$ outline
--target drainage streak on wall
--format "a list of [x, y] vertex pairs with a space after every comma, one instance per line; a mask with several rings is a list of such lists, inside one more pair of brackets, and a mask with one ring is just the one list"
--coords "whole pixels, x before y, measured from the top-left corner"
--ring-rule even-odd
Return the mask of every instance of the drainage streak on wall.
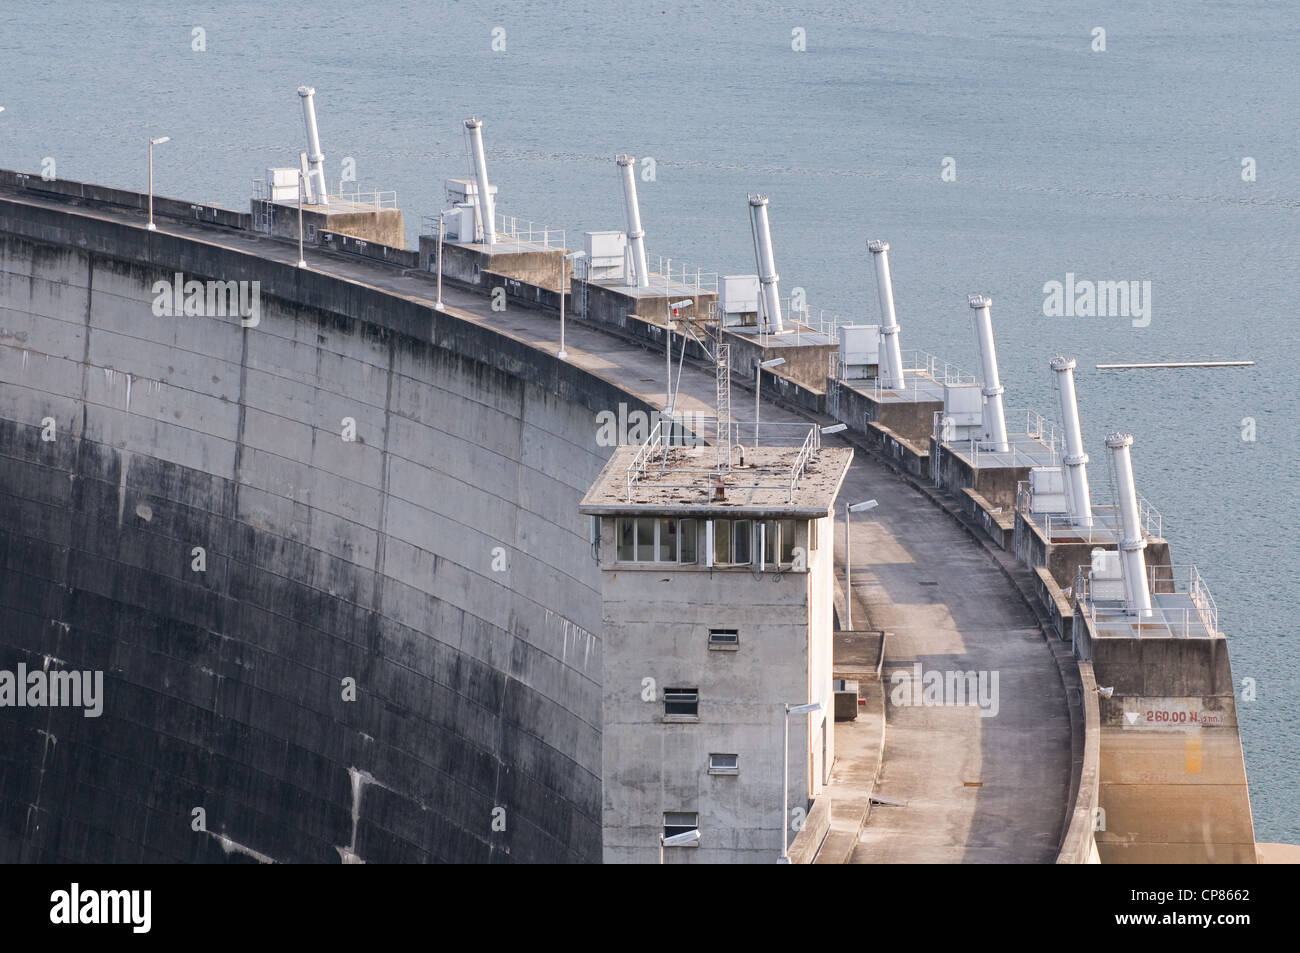
[[[185, 239], [0, 200], [0, 670], [104, 671], [104, 713], [89, 719], [77, 708], [0, 708], [0, 861], [597, 861], [600, 856], [600, 579], [577, 502], [609, 453], [595, 445], [594, 413], [625, 395], [493, 332], [368, 288]], [[242, 329], [238, 317], [154, 316], [154, 284], [181, 271], [187, 279], [261, 280], [261, 321]]]

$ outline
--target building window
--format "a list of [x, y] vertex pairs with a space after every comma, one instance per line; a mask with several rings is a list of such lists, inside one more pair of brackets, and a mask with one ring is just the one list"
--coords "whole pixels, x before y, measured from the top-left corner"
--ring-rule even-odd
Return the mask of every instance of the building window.
[[714, 520], [714, 565], [744, 565], [751, 562], [751, 543], [753, 532], [753, 523], [749, 520]]
[[730, 753], [711, 753], [709, 756], [708, 773], [712, 775], [738, 775], [739, 771], [738, 762], [738, 754]]
[[733, 650], [738, 648], [739, 636], [737, 629], [709, 629], [708, 644], [709, 649]]
[[699, 700], [698, 688], [667, 688], [664, 695], [664, 714], [666, 718], [698, 718]]
[[680, 563], [695, 563], [697, 556], [697, 522], [693, 519], [678, 520], [649, 517], [625, 517], [617, 519], [617, 560], [629, 562]]
[[808, 522], [809, 532], [809, 537], [807, 549], [810, 554], [818, 548], [818, 534], [817, 529], [819, 520], [812, 520]]
[[796, 521], [792, 519], [780, 519], [763, 522], [763, 564], [768, 565], [792, 565], [794, 560], [795, 536]]
[[665, 839], [674, 836], [687, 833], [694, 830], [698, 830], [698, 812], [682, 812], [664, 812], [663, 818], [664, 822], [663, 835]]
[[686, 564], [694, 564], [697, 560], [697, 544], [698, 532], [696, 519], [685, 519], [680, 521], [680, 545], [679, 562]]
[[635, 526], [635, 520], [622, 518], [617, 521], [617, 557], [619, 561], [633, 561], [635, 557], [634, 539], [633, 534]]

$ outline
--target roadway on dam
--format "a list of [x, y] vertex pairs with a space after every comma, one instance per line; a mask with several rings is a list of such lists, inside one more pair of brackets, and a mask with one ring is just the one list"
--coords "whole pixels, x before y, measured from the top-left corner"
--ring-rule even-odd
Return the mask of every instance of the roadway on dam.
[[[878, 499], [878, 509], [852, 518], [854, 612], [859, 625], [890, 632], [884, 669], [887, 731], [877, 792], [899, 804], [873, 807], [851, 859], [855, 862], [1053, 862], [1070, 808], [1071, 729], [1067, 699], [1053, 655], [1023, 598], [989, 553], [925, 495], [873, 455], [858, 450], [839, 502]], [[568, 320], [565, 343], [571, 363], [658, 407], [664, 402], [664, 357], [581, 319]], [[511, 303], [505, 312], [493, 312], [486, 295], [444, 285], [443, 300], [449, 313], [553, 354], [559, 347], [559, 323], [555, 316]], [[310, 269], [358, 282], [431, 307], [436, 297], [432, 277], [309, 246], [305, 255]], [[912, 672], [918, 662], [922, 672], [982, 672], [992, 694], [984, 715], [977, 705], [926, 704], [919, 685], [911, 692], [890, 681], [896, 671]], [[297, 246], [248, 232], [159, 219], [158, 231], [291, 264], [297, 261]], [[687, 362], [681, 376], [678, 410], [712, 415], [715, 383], [711, 369]], [[79, 207], [77, 214], [144, 227], [142, 215], [114, 209]], [[69, 204], [20, 192], [4, 192], [8, 200], [67, 211]], [[764, 401], [763, 419], [793, 421], [809, 419]], [[837, 559], [843, 580], [843, 530], [837, 532]]]

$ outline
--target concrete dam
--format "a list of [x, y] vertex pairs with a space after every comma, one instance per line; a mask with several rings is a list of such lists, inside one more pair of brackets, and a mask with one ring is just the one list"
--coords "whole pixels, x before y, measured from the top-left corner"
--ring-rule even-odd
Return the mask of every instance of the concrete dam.
[[[0, 452], [4, 564], [0, 651], [29, 667], [106, 671], [102, 716], [67, 708], [14, 708], [0, 722], [0, 861], [207, 861], [243, 856], [281, 861], [591, 861], [599, 859], [600, 604], [578, 499], [605, 460], [595, 443], [594, 413], [629, 398], [538, 352], [410, 302], [331, 277], [68, 211], [42, 210], [5, 201], [1, 227]], [[260, 323], [155, 313], [155, 284], [178, 273], [262, 282]], [[508, 809], [503, 830], [492, 830], [498, 806]], [[209, 835], [195, 834], [197, 808]]]
[[[325, 213], [312, 222], [308, 267], [298, 267], [296, 222], [255, 200], [252, 215], [155, 197], [156, 232], [145, 228], [141, 194], [0, 172], [0, 667], [44, 674], [103, 672], [102, 710], [21, 704], [0, 711], [0, 862], [599, 862], [608, 855], [609, 793], [602, 728], [610, 710], [608, 572], [616, 515], [601, 528], [578, 508], [615, 453], [596, 420], [654, 414], [669, 401], [660, 315], [683, 293], [666, 286], [630, 312], [616, 288], [585, 280], [580, 294], [556, 272], [563, 248], [484, 252], [471, 242], [407, 251], [366, 232], [334, 232]], [[855, 380], [826, 380], [831, 346], [736, 339], [735, 365], [760, 382], [763, 420], [793, 426], [844, 421], [854, 448], [838, 501], [879, 499], [878, 520], [841, 522], [827, 510], [819, 579], [835, 586], [835, 678], [861, 680], [857, 720], [836, 722], [822, 789], [789, 849], [792, 862], [1004, 862], [1253, 861], [1255, 852], [1225, 641], [1215, 630], [1204, 640], [1132, 645], [1061, 579], [1088, 556], [1037, 529], [1016, 492], [1029, 473], [970, 463], [947, 442], [922, 445], [943, 402], [923, 389], [903, 405]], [[922, 668], [1001, 674], [1000, 707], [889, 706], [892, 675]], [[719, 387], [703, 344], [682, 337], [676, 408], [713, 414]], [[1164, 713], [1213, 709], [1214, 723], [1187, 742], [1124, 721], [1137, 703]], [[218, 281], [228, 307], [186, 309], [191, 281], [203, 295]], [[584, 315], [568, 325], [568, 360], [555, 357], [561, 302]], [[631, 803], [659, 796], [632, 754]], [[730, 782], [710, 768], [679, 800]], [[665, 737], [688, 738], [695, 725], [674, 723]], [[401, 234], [400, 219], [383, 215], [382, 234]], [[650, 840], [619, 859], [650, 859]], [[839, 588], [851, 542], [854, 577]], [[434, 290], [434, 255], [447, 272]]]

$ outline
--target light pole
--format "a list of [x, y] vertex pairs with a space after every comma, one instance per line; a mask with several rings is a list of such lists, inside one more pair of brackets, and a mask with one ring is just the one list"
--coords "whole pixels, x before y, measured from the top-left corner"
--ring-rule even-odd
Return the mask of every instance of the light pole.
[[568, 357], [565, 345], [565, 283], [567, 275], [567, 267], [566, 262], [571, 260], [576, 261], [586, 256], [585, 251], [578, 250], [563, 256], [561, 260], [561, 275], [559, 292], [560, 302], [560, 310], [561, 332], [560, 348], [557, 354], [558, 358], [564, 360]]
[[672, 393], [671, 350], [671, 331], [674, 318], [674, 312], [681, 308], [689, 307], [694, 304], [693, 299], [683, 299], [670, 303], [666, 297], [666, 371], [666, 382], [665, 405], [663, 409], [664, 414], [671, 413], [673, 404]]
[[789, 719], [791, 714], [810, 714], [818, 711], [822, 708], [819, 702], [791, 706], [787, 702], [784, 706], [783, 781], [783, 805], [781, 831], [782, 843], [779, 863], [786, 864], [790, 863], [788, 855], [788, 781], [789, 759]]
[[439, 211], [438, 237], [437, 256], [437, 299], [435, 303], [435, 309], [441, 311], [445, 309], [442, 300], [442, 261], [444, 230], [444, 223], [445, 211]]
[[846, 621], [847, 630], [853, 630], [852, 619], [851, 561], [851, 528], [850, 513], [874, 509], [879, 504], [875, 499], [853, 504], [846, 504], [846, 515], [845, 519], [846, 531]]
[[759, 439], [760, 400], [759, 396], [761, 385], [761, 377], [762, 369], [775, 367], [785, 364], [785, 358], [777, 358], [766, 361], [760, 362], [756, 367], [755, 408], [755, 433], [754, 442], [757, 447]]
[[170, 141], [170, 137], [149, 138], [148, 185], [148, 219], [147, 230], [155, 232], [156, 228], [153, 219], [153, 147]]
[[700, 842], [700, 833], [698, 829], [693, 829], [683, 833], [670, 836], [666, 838], [661, 832], [659, 836], [660, 847], [659, 852], [659, 864], [664, 864], [664, 847], [689, 846]]
[[299, 182], [298, 195], [298, 237], [299, 259], [297, 265], [300, 268], [306, 268], [307, 264], [304, 257], [303, 236], [304, 229], [303, 222], [303, 200], [306, 181], [304, 175], [300, 169], [298, 177]]

